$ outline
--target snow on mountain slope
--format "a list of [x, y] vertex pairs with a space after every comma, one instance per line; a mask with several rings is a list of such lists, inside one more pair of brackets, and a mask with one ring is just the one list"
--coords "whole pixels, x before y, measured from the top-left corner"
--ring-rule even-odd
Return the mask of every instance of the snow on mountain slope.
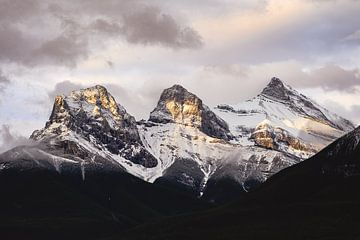
[[[72, 92], [67, 96], [57, 96], [54, 103], [53, 110], [49, 119], [44, 128], [39, 130], [34, 131], [30, 138], [34, 140], [37, 144], [31, 147], [21, 147], [13, 149], [4, 154], [0, 158], [8, 166], [22, 166], [43, 167], [60, 172], [68, 171], [73, 172], [80, 172], [82, 176], [87, 170], [102, 171], [112, 170], [121, 171], [126, 171], [145, 180], [157, 175], [158, 160], [146, 150], [142, 143], [137, 127], [136, 119], [128, 114], [122, 106], [116, 103], [115, 99], [107, 91], [104, 87], [97, 85], [97, 86]], [[69, 161], [64, 163], [58, 164], [61, 159], [68, 159]], [[23, 159], [29, 160], [24, 163]]]
[[[229, 142], [233, 137], [228, 128], [228, 124], [203, 104], [198, 97], [180, 86], [175, 85], [163, 91], [157, 106], [151, 114], [149, 121], [141, 121], [138, 127], [144, 146], [158, 159], [161, 171], [154, 179], [160, 178], [168, 182], [180, 184], [188, 189], [201, 195], [206, 187], [206, 183], [214, 176], [218, 178], [226, 176], [241, 184], [246, 181], [255, 179], [262, 181], [282, 168], [289, 166], [299, 161], [297, 157], [292, 156], [276, 151], [255, 146], [249, 147]], [[202, 121], [203, 118], [210, 119], [206, 122]], [[207, 130], [212, 128], [211, 135]]]
[[45, 128], [36, 131], [32, 134], [31, 139], [41, 142], [49, 142], [52, 146], [57, 145], [61, 148], [63, 148], [65, 153], [70, 153], [82, 158], [87, 158], [92, 154], [100, 152], [120, 157], [147, 168], [155, 167], [158, 161], [150, 154], [145, 149], [142, 145], [136, 124], [135, 118], [128, 114], [122, 106], [117, 104], [114, 98], [107, 91], [104, 87], [97, 85], [97, 86], [72, 92], [69, 96], [57, 96], [54, 105], [52, 113], [49, 120], [46, 124]]
[[272, 78], [270, 82], [258, 96], [239, 104], [233, 106], [227, 105], [219, 105], [214, 109], [215, 113], [224, 119], [229, 124], [231, 133], [235, 136], [234, 143], [240, 143], [241, 145], [250, 146], [256, 145], [289, 153], [304, 159], [311, 156], [336, 139], [355, 127], [352, 123], [330, 112], [284, 83], [279, 78]]
[[218, 178], [225, 175], [241, 183], [254, 178], [262, 181], [279, 170], [292, 165], [298, 161], [298, 160], [277, 151], [269, 150], [257, 147], [245, 147], [230, 143], [226, 141], [208, 136], [196, 128], [184, 125], [173, 123], [155, 123], [150, 125], [149, 122], [139, 125], [140, 134], [143, 136], [143, 142], [148, 151], [152, 153], [159, 161], [159, 166], [156, 167], [161, 171], [150, 180], [155, 180], [160, 177], [171, 178], [171, 180], [186, 185], [192, 190], [201, 194], [206, 186], [207, 181], [214, 176]]
[[[282, 169], [292, 165], [313, 154], [340, 135], [353, 128], [351, 123], [329, 112], [283, 83], [278, 79], [274, 78], [261, 94], [250, 100], [236, 106], [220, 105], [213, 111], [203, 103], [200, 98], [178, 85], [164, 90], [155, 109], [151, 112], [149, 120], [137, 122], [101, 85], [72, 92], [70, 95], [56, 97], [52, 113], [44, 128], [33, 132], [31, 138], [39, 144], [29, 147], [15, 148], [0, 156], [0, 170], [12, 166], [43, 167], [60, 172], [68, 171], [77, 172], [84, 180], [88, 171], [105, 171], [110, 170], [125, 171], [149, 182], [168, 184], [188, 190], [197, 195], [205, 194], [208, 199], [213, 199], [210, 192], [217, 188], [217, 182], [227, 178], [244, 191], [248, 191], [256, 182], [261, 182]], [[211, 191], [207, 188], [211, 182]]]

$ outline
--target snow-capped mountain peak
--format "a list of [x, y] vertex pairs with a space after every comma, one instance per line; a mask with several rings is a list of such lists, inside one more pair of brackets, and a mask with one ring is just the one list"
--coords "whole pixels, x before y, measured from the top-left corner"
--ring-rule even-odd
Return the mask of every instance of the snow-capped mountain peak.
[[289, 91], [290, 93], [292, 89], [284, 84], [279, 78], [275, 77], [273, 77], [267, 86], [262, 90], [261, 95], [269, 97], [269, 98], [282, 100], [284, 101], [289, 100]]
[[231, 106], [229, 105], [220, 105], [215, 108], [215, 112], [229, 123], [232, 134], [236, 137], [236, 141], [243, 145], [256, 145], [286, 152], [301, 158], [306, 158], [317, 152], [337, 138], [349, 131], [354, 129], [354, 125], [349, 121], [344, 119], [322, 107], [312, 100], [297, 91], [280, 80], [279, 78], [273, 77], [268, 84], [259, 95], [242, 103]]
[[260, 94], [245, 102], [233, 106], [221, 105], [212, 110], [198, 97], [178, 84], [163, 91], [157, 105], [150, 115], [149, 121], [136, 122], [134, 117], [125, 110], [104, 87], [99, 85], [71, 92], [68, 96], [56, 96], [51, 115], [44, 128], [36, 131], [30, 137], [40, 145], [30, 148], [18, 148], [9, 152], [3, 166], [8, 167], [10, 160], [17, 166], [21, 166], [24, 158], [34, 159], [26, 163], [31, 166], [49, 167], [59, 172], [65, 171], [78, 172], [84, 180], [88, 171], [105, 171], [114, 169], [127, 172], [150, 182], [172, 184], [212, 200], [215, 195], [223, 196], [220, 182], [234, 181], [241, 191], [247, 191], [252, 187], [280, 170], [312, 155], [353, 127], [351, 123], [328, 111], [290, 87], [277, 78], [273, 78]]
[[127, 114], [125, 110], [122, 106], [117, 104], [113, 96], [108, 92], [106, 88], [100, 85], [96, 85], [96, 86], [81, 90], [77, 91], [73, 91], [70, 95], [73, 101], [78, 103], [85, 102], [95, 107], [93, 110], [94, 115], [101, 115], [101, 111], [103, 110], [107, 111], [111, 114], [115, 121], [119, 123], [123, 121]]
[[135, 118], [126, 112], [126, 111], [121, 105], [117, 104], [113, 96], [103, 86], [97, 85], [96, 86], [71, 92], [68, 96], [57, 96], [54, 103], [53, 110], [49, 119], [44, 128], [36, 131], [31, 135], [31, 139], [41, 142], [46, 142], [63, 149], [65, 153], [75, 154], [81, 157], [91, 158], [94, 153], [101, 152], [108, 155], [112, 155], [127, 159], [136, 164], [142, 165], [146, 167], [155, 167], [157, 163], [156, 159], [146, 151], [142, 144], [137, 128]]
[[347, 120], [335, 114], [330, 112], [326, 109], [318, 104], [314, 101], [302, 94], [297, 91], [290, 86], [283, 83], [279, 78], [273, 77], [268, 85], [264, 88], [259, 97], [270, 99], [273, 101], [281, 103], [293, 111], [305, 117], [322, 123], [330, 126], [336, 129], [347, 132], [354, 129], [354, 124]]
[[232, 138], [227, 123], [210, 110], [210, 108], [204, 104], [201, 99], [194, 94], [188, 91], [183, 87], [179, 85], [175, 85], [170, 88], [164, 90], [156, 107], [151, 113], [150, 116], [149, 121], [159, 123], [176, 123], [194, 127], [199, 129], [206, 134], [212, 137], [228, 140]]

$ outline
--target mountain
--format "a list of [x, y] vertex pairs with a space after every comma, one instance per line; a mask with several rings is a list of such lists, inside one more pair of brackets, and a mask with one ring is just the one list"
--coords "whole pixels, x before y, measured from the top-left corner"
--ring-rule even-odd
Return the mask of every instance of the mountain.
[[157, 123], [177, 123], [193, 127], [198, 129], [210, 137], [226, 140], [226, 141], [232, 139], [227, 123], [212, 112], [209, 107], [203, 104], [202, 100], [195, 95], [187, 91], [186, 89], [179, 85], [174, 85], [174, 86], [163, 91], [160, 97], [157, 107], [151, 112], [149, 121]]
[[[219, 117], [195, 95], [179, 85], [175, 85], [170, 88], [164, 90], [155, 109], [151, 112], [149, 120], [140, 122], [138, 128], [144, 144], [148, 151], [159, 160], [158, 171], [155, 183], [177, 188], [202, 196], [210, 201], [220, 201], [233, 198], [232, 193], [236, 195], [247, 191], [252, 187], [263, 181], [272, 174], [299, 161], [299, 159], [286, 153], [272, 150], [257, 146], [243, 146], [236, 143], [227, 123]], [[224, 194], [224, 187], [228, 190]]]
[[[138, 127], [145, 146], [159, 161], [160, 173], [154, 182], [191, 191], [202, 196], [210, 201], [221, 201], [235, 197], [231, 193], [241, 194], [256, 186], [278, 171], [301, 161], [317, 152], [337, 138], [355, 128], [352, 123], [330, 112], [285, 84], [277, 78], [272, 78], [270, 82], [257, 97], [236, 106], [220, 105], [213, 109], [208, 107], [195, 95], [178, 85], [164, 90], [156, 107], [152, 112], [148, 121], [141, 122]], [[207, 121], [210, 127], [203, 127], [205, 115], [212, 116], [213, 121]], [[209, 132], [209, 128], [219, 130]]]
[[37, 142], [51, 143], [48, 145], [63, 149], [65, 154], [70, 154], [78, 157], [84, 160], [88, 160], [99, 154], [105, 158], [111, 158], [116, 161], [124, 161], [123, 159], [147, 168], [153, 167], [157, 165], [157, 160], [144, 149], [137, 128], [135, 118], [127, 113], [125, 109], [115, 101], [113, 97], [104, 87], [97, 85], [97, 86], [77, 91], [73, 91], [69, 96], [57, 96], [53, 108], [50, 118], [43, 129], [35, 131], [30, 138]]
[[232, 106], [223, 104], [216, 107], [215, 112], [221, 117], [229, 123], [231, 132], [239, 143], [246, 146], [250, 146], [254, 145], [289, 153], [302, 159], [306, 159], [319, 151], [330, 143], [344, 134], [356, 128], [351, 122], [330, 112], [313, 101], [282, 82], [279, 78], [274, 77], [258, 96], [239, 104]]
[[[357, 161], [360, 130], [356, 129], [304, 162], [300, 162], [354, 127], [350, 122], [328, 111], [283, 83], [278, 79], [274, 78], [257, 97], [236, 106], [222, 105], [212, 109], [205, 105], [200, 98], [178, 85], [165, 89], [149, 119], [137, 122], [114, 98], [104, 87], [98, 85], [93, 87], [74, 91], [67, 96], [56, 97], [51, 115], [44, 128], [36, 131], [30, 136], [34, 143], [30, 146], [19, 146], [0, 155], [0, 187], [2, 194], [0, 201], [0, 233], [9, 239], [20, 238], [104, 238], [121, 231], [121, 239], [197, 239], [202, 238], [217, 239], [251, 238], [268, 236], [292, 238], [300, 225], [302, 239], [314, 233], [321, 235], [330, 231], [332, 227], [347, 230], [360, 222], [356, 215], [360, 198], [355, 190], [359, 181], [359, 167]], [[237, 200], [233, 203], [201, 213], [182, 215], [209, 207], [206, 202], [221, 203]], [[124, 230], [144, 224], [139, 230], [129, 231], [124, 235]], [[301, 225], [306, 221], [313, 224]]]
[[[122, 235], [121, 239], [203, 239], [336, 239], [359, 239], [360, 231], [358, 227], [360, 223], [360, 193], [358, 189], [360, 182], [360, 127], [356, 129], [337, 140], [309, 159], [281, 171], [273, 176], [256, 190], [248, 194], [243, 198], [232, 203], [218, 208], [202, 212], [170, 218], [160, 222], [146, 224]], [[120, 239], [116, 236], [111, 239]]]
[[237, 106], [222, 105], [212, 109], [203, 103], [201, 99], [181, 86], [175, 85], [163, 91], [156, 107], [150, 114], [149, 120], [137, 122], [114, 98], [105, 88], [99, 85], [71, 92], [68, 96], [57, 96], [49, 120], [43, 129], [34, 131], [30, 138], [37, 144], [31, 147], [22, 147], [11, 150], [11, 154], [6, 155], [6, 167], [25, 169], [43, 169], [54, 170], [62, 174], [76, 174], [85, 180], [89, 174], [106, 174], [110, 172], [129, 173], [146, 181], [187, 193], [217, 203], [228, 201], [239, 195], [243, 194], [255, 187], [277, 172], [301, 161], [316, 152], [342, 134], [354, 127], [351, 123], [328, 111], [283, 83], [278, 78], [273, 78], [260, 94], [255, 98]]

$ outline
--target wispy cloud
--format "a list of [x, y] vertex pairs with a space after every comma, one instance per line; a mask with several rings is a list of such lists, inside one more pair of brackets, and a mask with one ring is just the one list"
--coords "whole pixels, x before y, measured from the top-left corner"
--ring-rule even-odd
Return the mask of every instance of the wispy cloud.
[[27, 145], [32, 143], [30, 140], [22, 136], [12, 132], [12, 131], [9, 125], [4, 125], [4, 124], [0, 126], [0, 153], [1, 153], [19, 145]]

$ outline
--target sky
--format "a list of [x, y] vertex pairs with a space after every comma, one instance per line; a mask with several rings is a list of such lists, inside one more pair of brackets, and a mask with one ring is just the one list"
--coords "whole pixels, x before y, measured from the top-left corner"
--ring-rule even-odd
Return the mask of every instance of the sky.
[[155, 106], [163, 89], [179, 83], [198, 96], [209, 106], [225, 103], [234, 104], [256, 96], [274, 75], [330, 110], [359, 124], [360, 120], [360, 0], [150, 0], [77, 0], [52, 1], [48, 0], [0, 0], [0, 144], [0, 151], [19, 142], [24, 142], [35, 129], [42, 128], [50, 115], [54, 98], [57, 94], [66, 94], [73, 90], [99, 84], [106, 86], [117, 101], [139, 120], [148, 118], [150, 112]]

